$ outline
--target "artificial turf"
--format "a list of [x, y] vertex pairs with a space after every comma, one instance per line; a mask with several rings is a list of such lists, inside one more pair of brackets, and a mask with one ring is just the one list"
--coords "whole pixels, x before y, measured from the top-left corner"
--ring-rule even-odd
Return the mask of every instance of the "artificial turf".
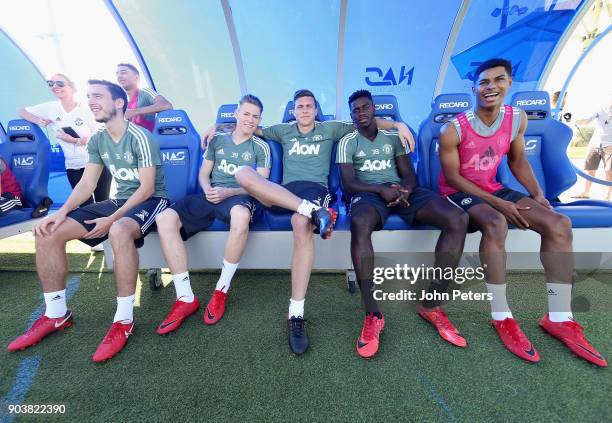
[[[158, 291], [151, 291], [146, 283], [141, 284], [135, 315], [136, 329], [123, 352], [105, 364], [94, 364], [90, 357], [109, 326], [115, 309], [113, 275], [103, 270], [102, 255], [73, 254], [70, 277], [80, 277], [80, 285], [69, 305], [73, 312], [75, 325], [64, 333], [54, 334], [32, 349], [12, 354], [0, 349], [0, 399], [14, 386], [19, 366], [25, 358], [39, 356], [40, 363], [23, 404], [66, 404], [66, 415], [21, 416], [22, 421], [239, 421], [511, 421], [610, 421], [611, 369], [599, 369], [574, 357], [562, 344], [542, 333], [536, 324], [546, 306], [543, 274], [529, 273], [509, 275], [509, 298], [523, 329], [543, 356], [540, 364], [525, 363], [504, 350], [490, 326], [486, 303], [468, 306], [461, 301], [448, 305], [449, 315], [468, 340], [468, 349], [458, 349], [442, 341], [432, 329], [415, 315], [413, 302], [385, 303], [386, 327], [378, 355], [372, 360], [359, 359], [354, 348], [363, 318], [359, 294], [347, 294], [342, 273], [316, 273], [312, 276], [306, 308], [311, 347], [303, 357], [294, 357], [287, 346], [285, 317], [289, 288], [289, 272], [239, 271], [234, 279], [225, 317], [213, 327], [203, 325], [200, 313], [190, 319], [175, 333], [161, 338], [153, 331], [171, 307], [174, 294], [172, 284]], [[41, 301], [31, 254], [0, 254], [1, 281], [0, 286], [0, 342], [3, 346], [27, 327], [29, 318]], [[584, 325], [591, 340], [609, 360], [612, 356], [611, 274], [579, 282], [574, 295], [590, 302], [589, 312], [575, 314]], [[218, 272], [205, 272], [192, 274], [193, 291], [206, 304], [214, 288]]]

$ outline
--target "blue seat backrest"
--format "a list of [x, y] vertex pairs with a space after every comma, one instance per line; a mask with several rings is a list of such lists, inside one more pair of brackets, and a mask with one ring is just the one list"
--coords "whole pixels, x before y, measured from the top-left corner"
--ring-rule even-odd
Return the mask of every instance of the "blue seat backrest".
[[0, 145], [0, 154], [9, 165], [19, 184], [28, 207], [36, 207], [48, 194], [49, 166], [49, 140], [39, 127], [23, 119], [9, 121], [7, 129], [7, 140]]
[[393, 95], [373, 95], [372, 98], [375, 108], [375, 117], [396, 121], [403, 122], [399, 109], [398, 103], [396, 97]]
[[432, 103], [432, 109], [428, 117], [421, 123], [417, 140], [418, 150], [420, 154], [420, 159], [417, 173], [419, 184], [429, 188], [437, 192], [439, 188], [439, 175], [441, 171], [441, 167], [439, 155], [439, 138], [440, 130], [445, 123], [449, 121], [458, 114], [472, 107], [472, 99], [471, 95], [463, 93], [454, 93], [452, 94], [441, 94], [436, 97]]
[[[373, 95], [372, 98], [375, 108], [375, 117], [376, 117], [397, 122], [403, 122], [396, 97], [393, 95]], [[419, 160], [418, 150], [418, 146], [416, 146], [412, 156], [412, 159], [415, 169]], [[416, 142], [417, 135], [413, 129], [410, 126], [409, 128]]]
[[[284, 112], [282, 122], [285, 123], [295, 121], [294, 110], [294, 101], [290, 100], [287, 104]], [[320, 106], [319, 102], [315, 100], [317, 108], [317, 114], [314, 119], [321, 122], [326, 120]]]
[[[546, 198], [554, 200], [563, 192], [575, 184], [577, 178], [566, 152], [567, 147], [572, 137], [572, 131], [568, 126], [556, 120], [551, 117], [550, 99], [548, 93], [544, 91], [517, 92], [512, 98], [511, 105], [523, 109], [529, 118], [525, 134], [525, 155], [531, 166], [535, 176], [544, 191]], [[512, 174], [505, 158], [498, 171], [498, 178], [503, 185], [526, 194], [526, 189], [520, 184]]]
[[235, 125], [236, 123], [235, 112], [239, 104], [226, 104], [221, 106], [220, 106], [217, 113], [216, 122], [217, 125]]
[[159, 144], [166, 182], [166, 187], [169, 199], [173, 202], [196, 192], [198, 181], [198, 174], [201, 152], [199, 135], [184, 110], [167, 110], [157, 114], [155, 127], [153, 135]]

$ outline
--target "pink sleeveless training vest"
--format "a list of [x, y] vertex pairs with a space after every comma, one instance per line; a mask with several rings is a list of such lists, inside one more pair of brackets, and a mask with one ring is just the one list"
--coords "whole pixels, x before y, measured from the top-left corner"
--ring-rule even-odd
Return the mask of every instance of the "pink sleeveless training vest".
[[[497, 191], [503, 187], [495, 178], [500, 163], [504, 155], [508, 153], [510, 147], [512, 132], [513, 111], [511, 106], [504, 106], [505, 112], [501, 126], [494, 134], [488, 137], [484, 137], [478, 134], [469, 123], [465, 112], [460, 113], [457, 118], [461, 128], [461, 138], [459, 146], [460, 166], [460, 175], [489, 193]], [[439, 192], [443, 195], [449, 195], [458, 192], [456, 188], [449, 186], [442, 171], [439, 177]]]

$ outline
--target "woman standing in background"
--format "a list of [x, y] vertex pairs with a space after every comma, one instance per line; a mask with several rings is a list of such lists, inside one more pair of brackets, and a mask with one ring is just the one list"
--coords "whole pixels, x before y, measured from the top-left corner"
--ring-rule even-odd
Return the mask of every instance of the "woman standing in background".
[[[55, 132], [58, 143], [64, 152], [67, 177], [72, 189], [76, 186], [84, 172], [85, 165], [88, 160], [87, 143], [89, 139], [98, 129], [99, 125], [95, 120], [87, 104], [83, 104], [75, 99], [76, 90], [73, 81], [62, 73], [56, 73], [46, 82], [57, 100], [23, 108], [19, 111], [19, 115], [23, 118], [42, 127], [51, 127]], [[108, 199], [111, 181], [112, 178], [106, 167], [99, 179], [93, 198], [86, 201], [84, 205], [94, 202], [98, 202]]]

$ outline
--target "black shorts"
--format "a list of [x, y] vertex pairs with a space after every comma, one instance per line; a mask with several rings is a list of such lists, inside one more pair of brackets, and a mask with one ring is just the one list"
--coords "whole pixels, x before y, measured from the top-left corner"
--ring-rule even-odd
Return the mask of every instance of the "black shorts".
[[400, 206], [388, 207], [386, 202], [379, 194], [368, 192], [359, 192], [354, 194], [351, 199], [349, 214], [353, 214], [361, 205], [373, 205], [376, 209], [381, 219], [381, 223], [379, 229], [385, 224], [390, 214], [393, 213], [398, 214], [407, 224], [413, 224], [418, 211], [432, 200], [441, 197], [436, 193], [426, 188], [417, 186], [413, 191], [408, 198], [409, 206], [407, 207]]
[[181, 233], [183, 240], [186, 240], [197, 233], [205, 230], [213, 224], [215, 217], [230, 225], [231, 216], [230, 212], [233, 207], [239, 205], [248, 209], [251, 214], [251, 220], [258, 209], [256, 201], [248, 195], [238, 195], [229, 197], [217, 204], [212, 203], [205, 198], [203, 194], [195, 194], [186, 197], [169, 206], [178, 214], [182, 224]]
[[[319, 183], [308, 181], [294, 181], [282, 186], [295, 195], [322, 207], [329, 207], [332, 200], [332, 198], [327, 188]], [[276, 206], [273, 206], [269, 209], [274, 213], [293, 213], [293, 211]]]
[[[462, 192], [458, 192], [447, 196], [450, 202], [465, 211], [478, 204], [485, 204], [486, 202], [479, 197], [474, 195]], [[503, 188], [492, 193], [495, 196], [504, 200], [516, 203], [522, 199], [529, 196], [520, 192], [507, 188]]]
[[14, 194], [7, 192], [0, 195], [0, 217], [12, 210], [22, 208], [23, 206], [20, 197], [12, 195]]
[[[152, 197], [126, 212], [124, 216], [132, 219], [139, 224], [142, 236], [134, 241], [137, 248], [141, 247], [144, 243], [144, 238], [155, 226], [155, 217], [167, 207], [169, 201], [165, 198], [157, 197]], [[96, 225], [84, 222], [101, 217], [108, 217], [118, 210], [128, 200], [124, 199], [111, 199], [96, 203], [92, 203], [74, 210], [67, 215], [78, 222], [90, 232]], [[79, 240], [91, 246], [95, 246], [108, 238], [108, 234], [104, 237], [89, 239], [81, 239]]]

